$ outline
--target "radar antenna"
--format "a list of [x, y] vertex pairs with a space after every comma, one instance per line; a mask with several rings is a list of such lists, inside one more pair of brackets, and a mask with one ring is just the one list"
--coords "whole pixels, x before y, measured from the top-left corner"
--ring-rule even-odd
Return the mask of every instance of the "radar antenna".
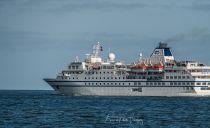
[[99, 57], [101, 52], [103, 51], [102, 47], [98, 41], [97, 44], [93, 46], [93, 56], [95, 57]]

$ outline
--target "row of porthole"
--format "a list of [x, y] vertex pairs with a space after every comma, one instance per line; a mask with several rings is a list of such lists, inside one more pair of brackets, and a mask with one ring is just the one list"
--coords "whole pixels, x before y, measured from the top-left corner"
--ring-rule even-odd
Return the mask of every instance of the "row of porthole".
[[[85, 85], [126, 85], [125, 83], [121, 83], [123, 84], [119, 83], [105, 83], [107, 82], [101, 83], [93, 83], [87, 82], [89, 83], [85, 83]], [[131, 85], [131, 83], [128, 83], [128, 85]]]
[[190, 79], [190, 76], [166, 76], [166, 79]]
[[[96, 77], [91, 77], [93, 78], [89, 77], [88, 78], [89, 79], [125, 79], [125, 77], [98, 77], [100, 78]], [[87, 79], [87, 78], [86, 76], [85, 79]]]

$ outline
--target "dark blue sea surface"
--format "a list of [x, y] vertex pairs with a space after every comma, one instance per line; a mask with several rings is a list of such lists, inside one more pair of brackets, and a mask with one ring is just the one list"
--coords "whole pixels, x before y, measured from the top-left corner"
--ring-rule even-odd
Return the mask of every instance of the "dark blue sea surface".
[[92, 97], [88, 96], [78, 97], [70, 97], [57, 94], [53, 91], [0, 91], [0, 128], [25, 128], [41, 127], [58, 128], [81, 128], [118, 128], [118, 127], [122, 128], [161, 127], [177, 128], [182, 127], [186, 127], [205, 128], [210, 127], [210, 97]]

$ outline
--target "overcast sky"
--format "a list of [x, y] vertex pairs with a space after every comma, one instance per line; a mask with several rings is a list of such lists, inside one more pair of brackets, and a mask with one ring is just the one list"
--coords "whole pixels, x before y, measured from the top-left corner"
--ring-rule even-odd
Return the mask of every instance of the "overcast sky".
[[167, 41], [173, 49], [175, 58], [179, 60], [197, 60], [205, 63], [210, 64], [210, 0], [118, 0], [0, 0], [0, 89], [21, 89], [25, 90], [30, 89], [51, 89], [42, 79], [46, 77], [56, 77], [57, 73], [66, 67], [78, 55], [80, 59], [84, 58], [84, 54], [91, 52], [92, 45], [99, 40], [104, 47], [103, 57], [107, 57], [109, 47], [115, 54], [118, 60], [123, 60], [128, 63], [134, 61], [138, 58], [138, 54], [142, 52], [144, 56], [149, 56], [152, 51], [159, 41]]

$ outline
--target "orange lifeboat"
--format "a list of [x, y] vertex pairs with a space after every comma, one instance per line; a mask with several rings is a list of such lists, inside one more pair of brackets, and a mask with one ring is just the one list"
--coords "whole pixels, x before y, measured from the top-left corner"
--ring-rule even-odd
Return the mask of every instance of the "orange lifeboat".
[[138, 64], [134, 66], [133, 65], [133, 69], [137, 69], [146, 70], [148, 67], [149, 66], [144, 63], [140, 63]]
[[164, 65], [161, 63], [157, 64], [156, 64], [152, 67], [156, 70], [163, 70], [164, 69]]

